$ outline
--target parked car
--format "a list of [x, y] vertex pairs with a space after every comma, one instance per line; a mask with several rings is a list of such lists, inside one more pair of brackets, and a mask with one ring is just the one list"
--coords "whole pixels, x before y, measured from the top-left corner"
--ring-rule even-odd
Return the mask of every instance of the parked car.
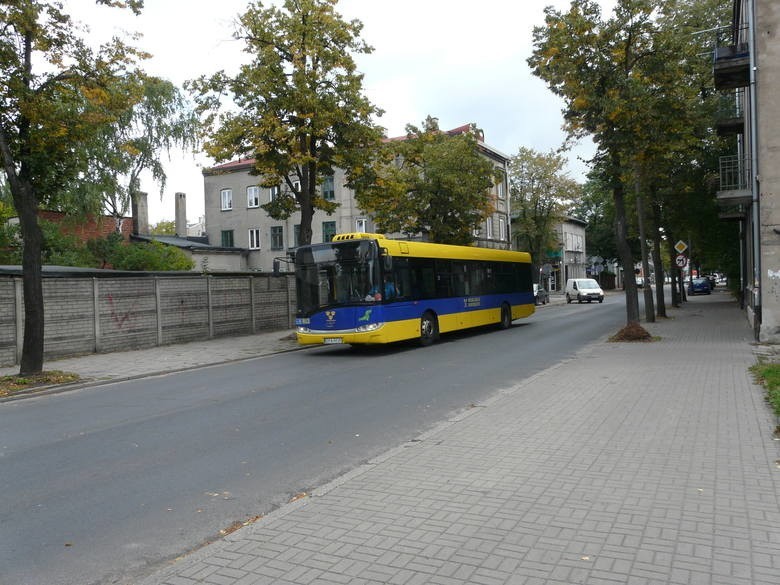
[[533, 287], [534, 293], [535, 305], [546, 304], [549, 302], [549, 295], [548, 291], [538, 284], [534, 284]]
[[714, 274], [708, 274], [703, 276], [708, 279], [710, 284], [710, 290], [714, 290], [717, 284], [717, 276]]
[[580, 278], [576, 279], [568, 279], [565, 291], [566, 302], [569, 303], [576, 299], [580, 304], [584, 301], [590, 302], [596, 300], [601, 304], [604, 299], [604, 293], [600, 286], [594, 279], [586, 278]]
[[692, 296], [696, 294], [710, 294], [711, 292], [710, 280], [706, 277], [697, 277], [689, 281], [688, 288], [688, 294]]

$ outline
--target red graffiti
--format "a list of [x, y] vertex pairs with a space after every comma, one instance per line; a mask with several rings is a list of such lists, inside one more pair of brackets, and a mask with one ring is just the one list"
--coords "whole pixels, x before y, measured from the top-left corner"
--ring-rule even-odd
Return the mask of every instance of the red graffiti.
[[126, 322], [130, 320], [135, 309], [135, 302], [129, 311], [120, 314], [115, 305], [112, 294], [107, 294], [107, 299], [110, 309], [110, 313], [112, 320], [118, 329], [122, 329]]

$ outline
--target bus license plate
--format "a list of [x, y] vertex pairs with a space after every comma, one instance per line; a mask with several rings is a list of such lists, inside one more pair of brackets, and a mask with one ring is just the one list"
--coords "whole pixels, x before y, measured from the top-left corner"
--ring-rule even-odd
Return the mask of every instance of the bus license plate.
[[340, 344], [344, 343], [342, 338], [334, 337], [327, 337], [323, 339], [324, 344]]

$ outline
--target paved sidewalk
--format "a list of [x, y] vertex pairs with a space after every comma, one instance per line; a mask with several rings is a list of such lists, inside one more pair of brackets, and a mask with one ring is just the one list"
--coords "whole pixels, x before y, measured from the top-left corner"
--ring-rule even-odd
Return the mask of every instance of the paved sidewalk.
[[[275, 353], [300, 349], [292, 330], [284, 330], [258, 333], [250, 335], [229, 337], [129, 351], [86, 355], [45, 361], [45, 370], [59, 370], [78, 374], [82, 380], [73, 386], [80, 386], [91, 383], [98, 383], [171, 372], [208, 365], [252, 358]], [[0, 367], [0, 376], [18, 374], [19, 365]]]
[[499, 389], [492, 398], [223, 539], [186, 556], [145, 580], [143, 585], [378, 584], [413, 585], [507, 584], [544, 585], [584, 584], [777, 585], [780, 579], [780, 442], [772, 440], [775, 420], [747, 369], [756, 359], [744, 315], [723, 294], [691, 299], [682, 310], [670, 310], [670, 320], [646, 326], [659, 340], [653, 343], [595, 343], [570, 360], [511, 387]]

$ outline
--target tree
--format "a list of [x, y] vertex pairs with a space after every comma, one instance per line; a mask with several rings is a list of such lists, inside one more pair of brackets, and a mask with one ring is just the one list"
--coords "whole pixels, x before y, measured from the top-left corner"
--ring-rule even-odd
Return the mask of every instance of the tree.
[[[147, 170], [154, 181], [159, 184], [161, 197], [166, 185], [167, 177], [161, 157], [175, 147], [196, 147], [198, 122], [196, 115], [188, 106], [180, 90], [169, 81], [143, 74], [140, 78], [139, 100], [132, 109], [126, 111], [116, 122], [107, 129], [105, 140], [107, 147], [102, 153], [104, 158], [92, 167], [93, 186], [103, 191], [107, 211], [117, 219], [128, 215], [131, 202], [135, 201], [140, 189], [140, 175]], [[119, 183], [124, 177], [125, 183]]]
[[581, 187], [566, 175], [563, 169], [565, 161], [562, 156], [553, 152], [544, 154], [522, 146], [509, 163], [509, 185], [513, 218], [513, 230], [515, 239], [520, 242], [519, 247], [530, 252], [536, 263], [537, 273], [546, 256], [547, 251], [559, 247], [558, 236], [556, 228], [564, 219], [568, 209], [579, 200]]
[[425, 234], [431, 242], [466, 245], [474, 242], [473, 232], [485, 218], [493, 212], [491, 189], [502, 176], [492, 162], [479, 152], [477, 137], [478, 131], [473, 125], [468, 132], [453, 134], [440, 131], [437, 120], [429, 116], [420, 128], [407, 124], [405, 139], [385, 142], [371, 169], [356, 185], [356, 200], [360, 208], [372, 215], [379, 229], [388, 233]]
[[587, 222], [586, 232], [587, 256], [600, 256], [606, 259], [614, 259], [618, 257], [614, 233], [614, 205], [609, 187], [601, 182], [599, 172], [590, 172], [582, 189], [580, 198], [575, 204], [572, 210], [573, 214]]
[[[43, 236], [38, 221], [38, 208], [88, 207], [95, 202], [85, 197], [75, 197], [78, 185], [85, 186], [91, 166], [103, 145], [101, 141], [109, 129], [137, 100], [135, 64], [144, 55], [116, 39], [96, 50], [91, 50], [78, 34], [78, 29], [56, 1], [22, 0], [0, 4], [0, 21], [3, 31], [0, 37], [0, 153], [3, 169], [20, 223], [23, 251], [24, 336], [20, 369], [21, 374], [41, 372], [43, 365], [44, 316], [41, 272]], [[138, 14], [143, 4], [142, 0], [97, 0], [98, 4], [128, 7]]]
[[111, 265], [118, 270], [165, 271], [184, 271], [191, 270], [194, 266], [194, 261], [178, 248], [154, 241], [149, 243], [119, 244], [115, 246], [109, 258]]
[[[678, 3], [661, 0], [618, 0], [612, 19], [602, 20], [599, 4], [593, 0], [573, 0], [569, 12], [565, 14], [546, 8], [546, 25], [534, 30], [535, 51], [529, 61], [534, 73], [546, 81], [552, 91], [565, 100], [564, 115], [570, 136], [591, 135], [598, 147], [597, 161], [602, 180], [610, 186], [614, 199], [616, 244], [626, 275], [627, 322], [639, 321], [638, 301], [633, 273], [633, 258], [628, 240], [627, 202], [634, 193], [639, 210], [653, 187], [661, 162], [671, 154], [683, 152], [702, 137], [696, 134], [700, 127], [691, 115], [693, 104], [697, 104], [700, 78], [696, 74], [696, 55], [691, 51], [690, 30], [682, 31], [663, 27], [663, 14]], [[641, 243], [644, 247], [645, 215], [641, 210], [637, 215]], [[652, 307], [652, 297], [646, 297], [646, 302]]]
[[[203, 115], [204, 149], [218, 162], [240, 157], [254, 158], [254, 170], [264, 187], [285, 186], [276, 198], [262, 207], [275, 219], [286, 219], [297, 210], [301, 211], [300, 244], [310, 244], [312, 235], [311, 225], [315, 209], [333, 213], [337, 204], [325, 200], [318, 192], [317, 186], [338, 167], [345, 170], [348, 184], [359, 177], [381, 138], [381, 129], [372, 122], [372, 117], [382, 113], [362, 95], [362, 75], [357, 73], [352, 53], [369, 53], [373, 50], [359, 39], [363, 24], [356, 20], [345, 22], [335, 10], [336, 0], [284, 0], [281, 8], [264, 8], [261, 2], [252, 3], [240, 19], [240, 27], [234, 37], [246, 43], [245, 51], [253, 57], [233, 78], [222, 72], [188, 83], [195, 96], [198, 112]], [[222, 109], [225, 94], [232, 98], [235, 109]]]
[[150, 233], [156, 235], [176, 235], [175, 222], [172, 220], [162, 220], [150, 228]]

